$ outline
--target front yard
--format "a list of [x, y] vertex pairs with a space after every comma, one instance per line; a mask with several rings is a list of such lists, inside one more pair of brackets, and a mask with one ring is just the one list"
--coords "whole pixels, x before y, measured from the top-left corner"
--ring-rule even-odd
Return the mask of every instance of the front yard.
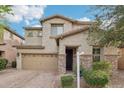
[[[23, 70], [19, 71], [15, 69], [5, 69], [7, 70], [0, 71], [0, 88], [54, 88], [61, 87], [60, 85], [60, 81], [59, 77], [60, 78], [58, 74], [57, 73], [53, 73], [47, 72], [46, 73], [39, 71]], [[122, 70], [118, 70], [118, 72], [112, 75], [114, 76], [111, 77], [111, 81], [109, 83], [108, 87], [113, 88], [124, 88], [124, 71]], [[81, 86], [84, 87], [86, 86], [84, 84], [83, 85], [84, 81], [81, 81]], [[75, 83], [76, 85], [76, 80]]]

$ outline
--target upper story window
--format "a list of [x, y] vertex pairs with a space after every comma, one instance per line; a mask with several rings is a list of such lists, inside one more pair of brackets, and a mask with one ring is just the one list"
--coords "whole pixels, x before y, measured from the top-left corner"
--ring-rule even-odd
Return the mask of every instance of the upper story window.
[[28, 32], [27, 35], [27, 37], [33, 37], [33, 32]]
[[42, 32], [40, 31], [31, 31], [27, 33], [27, 37], [42, 37]]
[[62, 34], [64, 30], [64, 25], [62, 24], [51, 24], [51, 35], [53, 35], [53, 36]]
[[42, 37], [42, 32], [40, 32], [42, 31], [38, 32], [38, 37]]
[[93, 47], [93, 62], [100, 61], [101, 52], [101, 48], [97, 47]]

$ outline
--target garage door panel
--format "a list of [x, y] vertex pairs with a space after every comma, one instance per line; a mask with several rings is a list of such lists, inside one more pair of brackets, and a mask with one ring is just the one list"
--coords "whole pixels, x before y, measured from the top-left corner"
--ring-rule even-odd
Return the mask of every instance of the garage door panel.
[[37, 70], [50, 71], [57, 71], [57, 56], [55, 55], [35, 55], [37, 54], [30, 55], [32, 54], [28, 55], [30, 54], [25, 54], [24, 56], [23, 54], [22, 63], [22, 68], [25, 69]]

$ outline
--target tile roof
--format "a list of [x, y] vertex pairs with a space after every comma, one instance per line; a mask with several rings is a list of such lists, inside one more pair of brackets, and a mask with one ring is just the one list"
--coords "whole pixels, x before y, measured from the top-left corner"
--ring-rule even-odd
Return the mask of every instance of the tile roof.
[[86, 31], [90, 28], [87, 26], [83, 28], [81, 28], [75, 29], [64, 33], [60, 35], [58, 35], [53, 38], [58, 39], [59, 39], [69, 36], [74, 35], [81, 32]]
[[11, 28], [6, 26], [6, 27], [3, 28], [10, 32], [22, 39], [25, 40], [23, 39], [25, 38], [20, 35], [15, 31]]
[[76, 24], [83, 24], [81, 25], [85, 24], [83, 25], [89, 25], [93, 23], [94, 22], [88, 21], [80, 21], [72, 19], [68, 17], [66, 17], [62, 15], [56, 14], [57, 15], [53, 15], [42, 19], [40, 19], [41, 25], [42, 23], [42, 22], [55, 18], [61, 18], [65, 20], [69, 21]]

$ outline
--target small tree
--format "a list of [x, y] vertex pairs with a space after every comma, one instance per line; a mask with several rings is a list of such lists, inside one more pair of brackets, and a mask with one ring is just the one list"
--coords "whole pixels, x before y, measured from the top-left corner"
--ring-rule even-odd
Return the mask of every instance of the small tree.
[[4, 26], [8, 25], [7, 24], [6, 20], [4, 16], [6, 14], [13, 14], [12, 11], [12, 9], [10, 5], [0, 5], [0, 42], [1, 42], [3, 38]]
[[102, 46], [116, 46], [116, 47], [120, 46], [124, 46], [124, 6], [120, 5], [116, 6], [92, 6], [95, 7], [91, 9], [93, 9], [98, 12], [95, 12], [95, 15], [97, 15], [96, 18], [96, 22], [100, 23], [99, 22], [97, 19], [98, 17], [101, 22], [102, 20], [102, 24], [94, 24], [97, 26], [92, 26], [91, 29], [90, 37], [89, 41], [90, 40], [94, 41], [92, 40], [96, 41], [94, 42]]

